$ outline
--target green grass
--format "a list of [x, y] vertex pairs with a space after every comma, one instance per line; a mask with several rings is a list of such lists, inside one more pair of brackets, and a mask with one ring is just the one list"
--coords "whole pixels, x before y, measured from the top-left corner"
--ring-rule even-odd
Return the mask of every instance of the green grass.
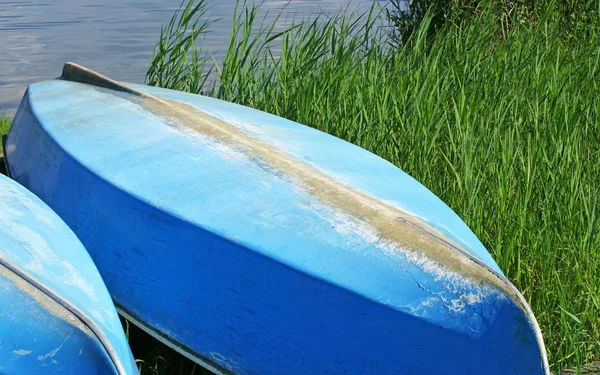
[[[0, 136], [1, 136], [7, 133], [10, 126], [11, 122], [12, 121], [10, 117], [4, 115], [0, 115]], [[0, 157], [2, 154], [2, 145], [0, 142]]]
[[11, 122], [12, 121], [10, 117], [2, 115], [1, 117], [0, 115], [0, 135], [3, 135], [7, 133]]
[[[0, 138], [2, 137], [1, 136], [7, 133], [11, 123], [11, 118], [3, 114], [0, 114]], [[0, 143], [0, 173], [5, 173], [4, 163], [2, 157], [3, 159], [3, 146], [1, 141]]]
[[141, 374], [150, 375], [176, 374], [197, 375], [210, 375], [212, 373], [189, 360], [159, 342], [147, 334], [143, 331], [122, 318], [121, 321], [130, 345], [137, 362]]
[[[299, 22], [284, 32], [274, 32], [273, 23], [265, 25], [256, 23], [256, 7], [237, 7], [232, 34], [225, 60], [216, 63], [216, 80], [212, 83], [199, 62], [203, 53], [194, 39], [200, 40], [210, 24], [201, 19], [196, 25], [197, 34], [190, 34], [188, 25], [163, 30], [146, 77], [150, 84], [194, 92], [198, 92], [256, 108], [312, 126], [366, 148], [388, 160], [416, 178], [453, 208], [479, 237], [509, 279], [522, 291], [541, 325], [553, 371], [600, 359], [600, 102], [600, 39], [593, 32], [581, 38], [563, 39], [555, 24], [522, 25], [499, 37], [492, 17], [487, 11], [458, 25], [448, 25], [431, 40], [427, 40], [426, 25], [422, 25], [409, 44], [390, 49], [386, 34], [377, 27], [377, 14], [341, 14], [332, 18]], [[182, 24], [176, 14], [171, 25]], [[202, 2], [192, 3], [201, 10]], [[191, 16], [186, 23], [198, 21]]]

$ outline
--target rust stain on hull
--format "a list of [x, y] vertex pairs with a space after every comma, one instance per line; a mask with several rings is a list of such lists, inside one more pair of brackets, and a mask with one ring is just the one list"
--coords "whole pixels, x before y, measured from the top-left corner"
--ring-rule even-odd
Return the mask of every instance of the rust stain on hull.
[[173, 127], [189, 134], [190, 129], [212, 138], [216, 141], [230, 146], [253, 158], [258, 158], [263, 161], [275, 171], [289, 176], [324, 205], [336, 208], [367, 224], [377, 231], [380, 239], [400, 247], [421, 253], [434, 262], [467, 278], [479, 287], [492, 286], [502, 291], [512, 299], [515, 303], [526, 311], [530, 311], [514, 286], [479, 260], [435, 229], [409, 213], [354, 189], [318, 170], [299, 159], [284, 152], [265, 141], [251, 137], [232, 125], [209, 115], [190, 105], [153, 96], [131, 88], [83, 67], [68, 62], [63, 69], [62, 79], [94, 85], [134, 95], [134, 102], [153, 114], [163, 118]]

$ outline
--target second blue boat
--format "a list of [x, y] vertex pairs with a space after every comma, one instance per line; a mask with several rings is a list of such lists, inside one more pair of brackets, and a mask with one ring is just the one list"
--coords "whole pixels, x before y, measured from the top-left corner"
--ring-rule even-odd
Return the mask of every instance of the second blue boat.
[[101, 374], [132, 375], [138, 372], [114, 306], [101, 278], [86, 250], [65, 223], [40, 200], [20, 185], [0, 174], [0, 374]]

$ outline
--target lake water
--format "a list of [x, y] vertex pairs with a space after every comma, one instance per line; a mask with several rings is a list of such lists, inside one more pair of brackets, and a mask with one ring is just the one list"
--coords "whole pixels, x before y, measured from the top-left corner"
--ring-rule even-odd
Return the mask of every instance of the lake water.
[[[13, 114], [28, 84], [59, 76], [64, 62], [71, 61], [88, 67], [118, 80], [143, 83], [149, 57], [160, 32], [161, 25], [166, 24], [180, 4], [180, 0], [28, 0], [14, 1], [0, 0], [0, 113]], [[293, 13], [298, 17], [320, 14], [332, 14], [344, 7], [352, 9], [367, 10], [375, 0], [264, 0], [261, 11], [268, 21], [273, 19], [284, 7], [289, 19]], [[220, 19], [213, 24], [203, 50], [216, 53], [217, 58], [223, 54], [231, 29], [231, 20], [236, 0], [208, 0], [210, 17], [214, 20]], [[281, 26], [285, 26], [285, 16]]]

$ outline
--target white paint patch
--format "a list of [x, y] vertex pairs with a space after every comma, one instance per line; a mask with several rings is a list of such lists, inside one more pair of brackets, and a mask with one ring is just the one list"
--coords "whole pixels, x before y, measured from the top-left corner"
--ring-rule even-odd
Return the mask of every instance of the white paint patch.
[[419, 306], [421, 308], [427, 308], [433, 306], [437, 299], [432, 297], [429, 297], [423, 301]]
[[[458, 296], [460, 297], [448, 300], [444, 298], [441, 299], [446, 307], [453, 312], [464, 312], [466, 307], [481, 303], [486, 299], [493, 296], [495, 300], [503, 300], [507, 298], [505, 294], [493, 287], [488, 285], [476, 285], [469, 279], [432, 260], [422, 253], [415, 251], [405, 251], [406, 259], [419, 266], [442, 285], [448, 296]], [[464, 294], [466, 290], [472, 291]]]
[[[347, 240], [347, 245], [356, 248], [363, 248], [367, 245], [374, 245], [378, 246], [383, 243], [377, 231], [363, 222], [357, 219], [353, 216], [338, 210], [333, 210], [311, 199], [308, 193], [298, 191], [307, 197], [308, 204], [300, 204], [300, 207], [316, 215], [321, 219], [325, 221], [338, 233]], [[297, 184], [295, 186], [301, 186]], [[301, 190], [299, 187], [297, 190]]]
[[16, 149], [16, 145], [12, 144], [11, 144], [7, 146], [5, 151], [7, 155], [9, 155], [13, 153]]
[[415, 307], [411, 309], [407, 308], [415, 315], [426, 317], [428, 316], [430, 311], [434, 310], [435, 306], [439, 303], [439, 298], [435, 297], [428, 297], [423, 300]]
[[32, 352], [31, 350], [19, 349], [17, 350], [13, 350], [13, 353], [18, 356], [25, 356], [31, 354]]
[[72, 286], [86, 295], [93, 301], [99, 300], [95, 293], [95, 289], [70, 262], [59, 257], [48, 242], [36, 232], [21, 225], [14, 225], [11, 232], [19, 239], [29, 259], [25, 268], [38, 274], [46, 273], [50, 279], [56, 279], [58, 283]]
[[[464, 312], [468, 306], [471, 306], [482, 302], [483, 299], [489, 296], [493, 292], [489, 291], [486, 291], [484, 287], [483, 291], [477, 294], [471, 293], [464, 294], [459, 297], [461, 298], [449, 300], [443, 299], [445, 306], [451, 311], [455, 313], [460, 313]], [[506, 297], [502, 294], [498, 294], [497, 299], [502, 299]]]
[[42, 361], [44, 361], [50, 358], [53, 358], [60, 350], [64, 345], [69, 338], [70, 336], [66, 338], [65, 339], [62, 344], [58, 347], [54, 349], [48, 353], [44, 355], [41, 355], [37, 357], [37, 360]]
[[96, 321], [101, 323], [104, 324], [104, 317], [96, 310], [91, 310], [90, 314]]
[[26, 207], [29, 211], [35, 215], [35, 219], [43, 223], [51, 228], [56, 228], [55, 222], [56, 218], [52, 216], [51, 211], [41, 206], [37, 203], [28, 198], [26, 195], [22, 195], [19, 201], [22, 205]]
[[231, 359], [226, 358], [226, 357], [219, 353], [215, 352], [214, 352], [209, 353], [209, 354], [213, 361], [214, 361], [222, 367], [223, 367], [230, 371], [235, 371], [236, 368], [239, 368], [239, 363]]
[[183, 126], [182, 125], [180, 131], [187, 136], [189, 136], [198, 140], [203, 144], [203, 146], [210, 149], [219, 156], [227, 160], [238, 162], [247, 161], [248, 157], [245, 153], [237, 149], [226, 143], [220, 142], [215, 138], [202, 133], [190, 128]]
[[469, 293], [462, 296], [461, 295], [461, 300], [466, 304], [470, 305], [474, 304], [482, 302], [481, 301], [481, 295], [474, 294], [470, 293]]
[[[428, 290], [421, 284], [417, 285], [428, 293], [428, 297], [425, 297], [413, 307], [407, 306], [398, 306], [409, 310], [415, 313], [421, 313], [426, 315], [426, 309], [431, 309], [440, 304], [453, 314], [469, 313], [474, 311], [468, 308], [483, 303], [492, 296], [494, 300], [502, 300], [507, 298], [502, 292], [492, 286], [484, 285], [477, 285], [472, 281], [447, 267], [436, 262], [420, 251], [401, 246], [394, 242], [380, 238], [377, 231], [366, 222], [342, 211], [325, 206], [318, 202], [307, 200], [311, 203], [302, 206], [330, 224], [333, 229], [347, 240], [347, 245], [358, 250], [362, 250], [369, 247], [374, 247], [386, 256], [395, 259], [401, 257], [431, 277], [436, 283], [436, 290]], [[397, 270], [399, 272], [410, 272], [405, 268]], [[387, 303], [391, 301], [381, 301]]]
[[90, 314], [94, 319], [97, 322], [103, 325], [106, 330], [113, 332], [111, 328], [114, 328], [105, 322], [107, 318], [110, 321], [118, 318], [115, 311], [105, 307], [101, 307], [100, 310], [90, 310]]
[[229, 124], [241, 130], [247, 134], [255, 137], [264, 139], [263, 135], [266, 133], [263, 129], [256, 124], [251, 121], [246, 120], [246, 121], [241, 120], [224, 115], [220, 112], [216, 112], [205, 108], [201, 108], [197, 106], [190, 104], [193, 107], [199, 111]]
[[4, 183], [4, 177], [0, 181], [0, 211], [7, 220], [15, 220], [23, 216], [24, 214], [16, 208], [20, 199], [22, 192], [18, 189], [11, 183]]
[[93, 301], [98, 301], [95, 291], [95, 287], [80, 272], [73, 264], [59, 256], [56, 251], [57, 245], [53, 245], [52, 241], [57, 241], [56, 237], [67, 240], [60, 244], [64, 247], [69, 244], [78, 245], [74, 235], [71, 243], [62, 233], [53, 233], [45, 227], [53, 228], [56, 221], [52, 216], [49, 210], [32, 199], [13, 183], [0, 183], [0, 212], [2, 212], [2, 220], [0, 220], [0, 233], [17, 246], [20, 251], [0, 249], [0, 254], [13, 261], [18, 260], [16, 263], [24, 265], [25, 270], [34, 275], [43, 275], [50, 282], [56, 280], [57, 284], [69, 285], [85, 294]]

